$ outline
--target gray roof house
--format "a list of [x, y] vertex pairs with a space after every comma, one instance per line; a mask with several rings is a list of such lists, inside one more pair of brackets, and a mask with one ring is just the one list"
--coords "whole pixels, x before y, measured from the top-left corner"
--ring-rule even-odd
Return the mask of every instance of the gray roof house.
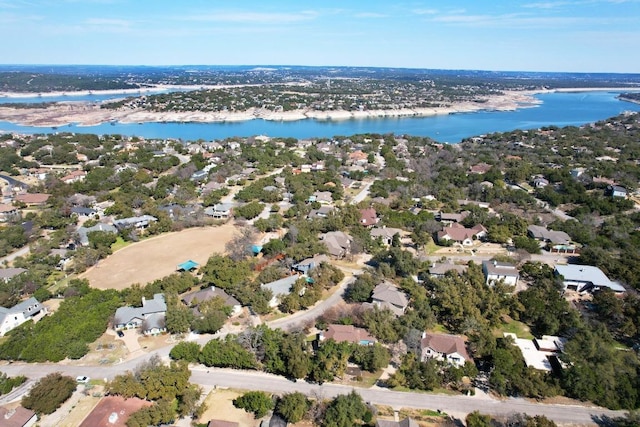
[[392, 283], [385, 281], [375, 287], [372, 294], [372, 304], [382, 309], [388, 309], [396, 316], [401, 316], [407, 308], [409, 302], [405, 293], [403, 292]]
[[330, 255], [337, 258], [341, 258], [350, 253], [351, 247], [352, 237], [343, 232], [339, 231], [333, 231], [321, 235], [321, 239], [325, 244], [328, 250]]
[[428, 270], [431, 277], [436, 278], [443, 278], [448, 271], [455, 271], [459, 274], [463, 274], [469, 268], [465, 265], [462, 265], [450, 263], [434, 263]]
[[314, 257], [305, 259], [297, 263], [292, 265], [292, 269], [300, 272], [301, 273], [306, 274], [314, 268], [320, 265], [321, 263], [330, 261], [326, 255], [315, 255]]
[[212, 286], [186, 294], [182, 299], [188, 306], [196, 305], [202, 302], [210, 300], [217, 297], [223, 300], [226, 306], [233, 307], [232, 315], [240, 314], [242, 307], [241, 303], [235, 298], [227, 293], [223, 290]]
[[125, 229], [130, 228], [143, 229], [148, 227], [151, 222], [157, 221], [156, 217], [149, 215], [143, 215], [139, 216], [113, 220], [113, 225], [118, 229]]
[[204, 212], [207, 215], [217, 219], [225, 219], [230, 217], [234, 204], [230, 203], [218, 203], [205, 209]]
[[117, 234], [118, 230], [115, 226], [103, 223], [99, 223], [89, 228], [84, 227], [80, 227], [77, 229], [78, 239], [78, 243], [83, 246], [87, 246], [89, 244], [88, 233], [97, 231]]
[[121, 307], [117, 309], [114, 318], [114, 329], [119, 330], [123, 329], [142, 328], [142, 332], [146, 335], [150, 335], [157, 334], [165, 330], [165, 318], [167, 307], [163, 294], [154, 294], [154, 298], [150, 300], [142, 299], [142, 307]]
[[10, 308], [0, 307], [0, 337], [25, 322], [42, 311], [46, 313], [46, 309], [34, 298], [32, 297]]
[[569, 244], [571, 241], [571, 237], [566, 233], [562, 231], [558, 231], [550, 230], [544, 227], [535, 225], [531, 225], [527, 227], [529, 236], [535, 239], [540, 241], [549, 242], [553, 244]]
[[273, 296], [269, 303], [270, 307], [275, 307], [279, 305], [281, 297], [284, 296], [289, 295], [291, 291], [291, 288], [296, 281], [300, 278], [305, 276], [293, 275], [265, 284], [261, 284], [261, 289], [266, 289], [271, 291]]
[[372, 238], [381, 238], [382, 242], [386, 245], [391, 245], [393, 240], [393, 236], [397, 234], [401, 236], [403, 230], [396, 228], [385, 227], [381, 228], [376, 227], [371, 229], [370, 234]]
[[608, 288], [617, 293], [625, 292], [625, 288], [620, 283], [612, 281], [598, 267], [585, 265], [555, 265], [555, 273], [562, 276], [565, 290], [570, 289], [574, 289], [579, 292], [584, 292], [596, 290], [604, 287]]

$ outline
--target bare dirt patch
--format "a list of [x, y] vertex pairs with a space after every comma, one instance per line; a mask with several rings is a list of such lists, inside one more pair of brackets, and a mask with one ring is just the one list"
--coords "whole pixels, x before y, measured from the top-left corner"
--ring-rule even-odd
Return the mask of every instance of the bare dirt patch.
[[169, 275], [175, 272], [178, 264], [190, 259], [202, 265], [206, 263], [211, 253], [224, 253], [226, 244], [238, 233], [238, 229], [230, 222], [221, 226], [213, 227], [193, 228], [152, 238], [126, 247], [116, 252], [80, 276], [89, 280], [91, 286], [100, 289], [124, 289], [135, 283], [145, 284]]
[[212, 419], [238, 422], [241, 427], [252, 427], [258, 424], [253, 415], [246, 412], [233, 406], [233, 400], [242, 394], [231, 390], [219, 389], [219, 388], [211, 391], [205, 400], [207, 409], [197, 422], [206, 423]]

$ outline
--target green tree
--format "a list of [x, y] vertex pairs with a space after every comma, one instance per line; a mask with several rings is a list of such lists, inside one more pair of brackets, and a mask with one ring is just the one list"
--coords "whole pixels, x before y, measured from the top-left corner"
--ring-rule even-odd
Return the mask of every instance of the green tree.
[[493, 427], [492, 419], [491, 416], [482, 414], [478, 411], [475, 411], [469, 414], [468, 414], [465, 420], [467, 427]]
[[260, 419], [269, 413], [274, 407], [273, 399], [266, 393], [258, 391], [250, 391], [233, 400], [233, 405], [238, 408], [243, 409], [247, 412], [253, 413], [256, 419]]
[[200, 351], [201, 349], [199, 344], [195, 342], [183, 341], [176, 345], [172, 348], [169, 355], [172, 359], [177, 360], [182, 360], [186, 361], [190, 363], [197, 363], [199, 360]]
[[371, 418], [371, 414], [360, 395], [354, 391], [345, 395], [339, 395], [330, 402], [325, 412], [324, 419], [322, 422], [322, 427], [352, 427], [356, 425], [364, 424], [365, 420]]
[[299, 392], [285, 394], [279, 398], [275, 407], [275, 413], [281, 416], [287, 423], [297, 423], [303, 419], [310, 407], [310, 402], [305, 395]]
[[35, 412], [40, 415], [45, 414], [50, 414], [56, 411], [66, 400], [70, 398], [77, 386], [75, 381], [72, 377], [64, 376], [59, 373], [52, 373], [43, 378], [30, 390], [29, 394], [22, 398], [22, 406]]

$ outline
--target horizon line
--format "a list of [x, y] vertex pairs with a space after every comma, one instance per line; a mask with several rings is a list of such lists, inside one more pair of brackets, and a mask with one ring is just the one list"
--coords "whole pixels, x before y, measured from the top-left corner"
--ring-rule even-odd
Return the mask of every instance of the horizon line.
[[488, 73], [524, 73], [547, 74], [570, 74], [593, 75], [605, 75], [609, 74], [622, 75], [635, 75], [640, 76], [640, 72], [604, 71], [546, 71], [524, 70], [500, 70], [464, 68], [431, 68], [399, 66], [375, 66], [353, 65], [304, 65], [282, 64], [156, 64], [152, 65], [144, 64], [92, 64], [70, 63], [66, 64], [58, 63], [0, 63], [0, 68], [5, 67], [135, 67], [158, 68], [167, 68], [174, 67], [178, 68], [191, 67], [275, 67], [285, 68], [287, 67], [304, 68], [334, 68], [357, 69], [383, 69], [441, 71], [485, 72]]

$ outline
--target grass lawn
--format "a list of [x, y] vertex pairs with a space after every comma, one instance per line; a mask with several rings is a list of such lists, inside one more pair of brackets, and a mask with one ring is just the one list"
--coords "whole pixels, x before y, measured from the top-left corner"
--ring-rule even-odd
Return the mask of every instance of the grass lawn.
[[115, 243], [112, 244], [111, 247], [112, 252], [115, 252], [128, 246], [134, 242], [126, 241], [123, 240], [122, 237], [118, 237]]
[[521, 322], [512, 319], [508, 319], [508, 321], [503, 323], [500, 328], [496, 329], [494, 332], [494, 334], [499, 337], [503, 337], [503, 333], [514, 333], [518, 338], [529, 339], [533, 339], [534, 337], [531, 333], [528, 326]]
[[436, 324], [432, 329], [433, 332], [438, 333], [442, 333], [446, 334], [450, 333], [446, 327], [444, 325], [440, 324]]
[[442, 249], [442, 247], [437, 245], [433, 240], [430, 240], [429, 243], [422, 248], [425, 253], [428, 254], [432, 254], [439, 250], [440, 249]]

